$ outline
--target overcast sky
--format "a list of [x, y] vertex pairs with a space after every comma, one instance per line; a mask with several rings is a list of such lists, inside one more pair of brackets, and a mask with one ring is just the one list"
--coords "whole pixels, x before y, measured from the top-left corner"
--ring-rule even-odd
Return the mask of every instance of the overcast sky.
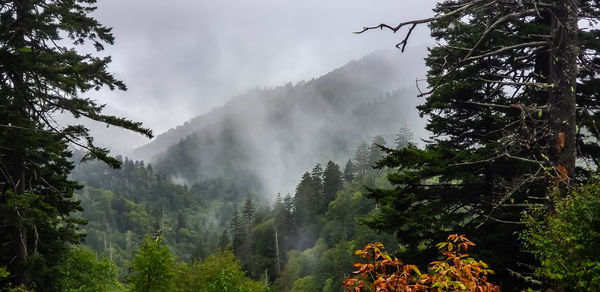
[[[317, 77], [375, 50], [392, 48], [401, 38], [401, 34], [395, 35], [388, 31], [373, 31], [360, 35], [351, 33], [367, 25], [374, 25], [383, 22], [395, 24], [403, 20], [431, 16], [436, 0], [380, 0], [374, 1], [342, 0], [311, 0], [295, 1], [273, 0], [99, 0], [95, 15], [100, 22], [112, 28], [117, 42], [103, 53], [113, 56], [111, 71], [126, 83], [129, 89], [125, 92], [108, 92], [90, 93], [92, 97], [108, 104], [108, 111], [142, 122], [158, 134], [223, 104], [232, 97], [255, 87], [270, 87]], [[417, 47], [430, 43], [427, 27], [414, 32], [409, 46]], [[119, 143], [130, 149], [148, 141], [138, 136], [130, 135], [119, 139]], [[102, 129], [98, 134], [101, 143], [113, 143], [102, 141], [115, 134]]]

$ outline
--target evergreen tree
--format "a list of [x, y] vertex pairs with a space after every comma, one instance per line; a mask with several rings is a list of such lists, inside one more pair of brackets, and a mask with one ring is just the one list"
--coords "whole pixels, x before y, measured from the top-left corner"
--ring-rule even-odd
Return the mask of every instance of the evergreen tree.
[[313, 168], [311, 174], [312, 179], [313, 187], [318, 193], [322, 192], [323, 178], [324, 172], [322, 167], [320, 163], [317, 163]]
[[439, 241], [449, 230], [468, 234], [490, 253], [501, 255], [489, 261], [508, 282], [507, 269], [522, 271], [514, 262], [523, 259], [514, 234], [522, 228], [518, 223], [522, 210], [537, 202], [552, 208], [551, 189], [557, 185], [559, 196], [564, 196], [571, 185], [586, 179], [597, 167], [576, 167], [576, 160], [596, 165], [599, 147], [597, 126], [599, 108], [597, 93], [599, 61], [598, 42], [600, 31], [596, 29], [578, 29], [578, 22], [585, 20], [596, 22], [600, 13], [595, 1], [505, 1], [456, 0], [440, 2], [435, 9], [436, 15], [427, 19], [404, 22], [396, 26], [384, 24], [364, 29], [387, 28], [396, 31], [407, 26], [409, 32], [398, 46], [404, 48], [413, 29], [419, 24], [429, 23], [433, 36], [439, 41], [427, 57], [429, 91], [422, 93], [428, 99], [419, 109], [429, 120], [427, 128], [434, 135], [424, 150], [413, 147], [390, 151], [379, 165], [401, 170], [388, 178], [397, 187], [392, 190], [372, 190], [370, 196], [378, 201], [380, 209], [370, 220], [371, 226], [398, 232], [398, 237], [408, 247], [407, 252], [423, 259], [421, 244]]
[[293, 242], [293, 238], [295, 238], [297, 230], [296, 222], [294, 217], [295, 211], [295, 201], [293, 197], [288, 193], [282, 200], [282, 206], [283, 208], [281, 213], [276, 213], [275, 221], [277, 225], [279, 243], [282, 247], [281, 246], [281, 250], [287, 250], [291, 249]]
[[254, 267], [252, 259], [253, 251], [253, 234], [252, 230], [255, 222], [256, 208], [251, 198], [248, 198], [245, 203], [242, 210], [242, 229], [243, 231], [241, 244], [239, 250], [239, 256], [245, 270], [252, 272]]
[[279, 234], [279, 242], [285, 242], [285, 238], [289, 235], [293, 233], [294, 229], [293, 222], [293, 198], [289, 194], [282, 198], [280, 194], [278, 194], [275, 201], [273, 211], [275, 223], [277, 227]]
[[366, 142], [362, 142], [358, 147], [355, 154], [354, 165], [354, 171], [355, 175], [359, 177], [365, 175], [371, 169], [372, 169], [371, 165], [369, 163], [369, 146]]
[[316, 215], [317, 215], [315, 203], [319, 200], [318, 193], [313, 183], [313, 178], [307, 171], [302, 177], [300, 182], [296, 188], [295, 198], [294, 202], [295, 208], [295, 221], [299, 227], [300, 226], [307, 225], [316, 222]]
[[315, 186], [313, 178], [307, 171], [302, 177], [301, 181], [296, 188], [296, 193], [294, 199], [294, 221], [297, 233], [294, 244], [296, 248], [302, 249], [311, 246], [316, 238], [317, 234], [317, 225], [319, 210], [320, 194], [318, 186]]
[[95, 9], [93, 0], [54, 1], [48, 0], [4, 0], [0, 6], [0, 39], [2, 46], [0, 85], [0, 168], [0, 205], [3, 209], [0, 215], [0, 239], [0, 262], [9, 263], [10, 283], [29, 285], [33, 279], [41, 287], [47, 279], [43, 265], [55, 265], [62, 244], [78, 242], [81, 236], [76, 230], [81, 221], [70, 218], [70, 213], [80, 210], [79, 204], [72, 199], [73, 190], [78, 186], [66, 178], [73, 165], [68, 161], [70, 153], [66, 148], [66, 143], [73, 143], [87, 150], [83, 158], [98, 158], [114, 166], [119, 166], [120, 161], [108, 155], [108, 150], [94, 145], [88, 129], [81, 125], [59, 125], [51, 117], [57, 112], [68, 112], [76, 118], [84, 117], [111, 125], [127, 128], [151, 137], [151, 131], [143, 128], [141, 124], [101, 113], [104, 106], [82, 96], [87, 90], [104, 88], [125, 90], [125, 85], [106, 71], [111, 57], [98, 58], [91, 54], [83, 54], [72, 48], [61, 46], [61, 38], [66, 36], [73, 41], [73, 47], [90, 42], [99, 52], [107, 44], [112, 44], [114, 40], [111, 29], [101, 24], [89, 15]]
[[238, 211], [235, 211], [230, 222], [230, 226], [232, 237], [233, 235], [232, 242], [232, 247], [234, 255], [238, 256], [240, 251], [240, 246], [242, 245], [243, 237], [243, 227], [241, 219], [239, 215]]
[[354, 164], [350, 158], [346, 163], [344, 167], [344, 171], [343, 175], [344, 177], [344, 181], [347, 183], [351, 183], [354, 178], [354, 171], [355, 167]]
[[219, 248], [221, 252], [225, 251], [230, 242], [229, 234], [228, 233], [226, 229], [224, 229], [219, 239]]
[[327, 209], [329, 202], [333, 201], [336, 197], [337, 192], [342, 188], [342, 174], [338, 165], [331, 161], [329, 161], [325, 169], [323, 176], [323, 184], [324, 204], [323, 211], [320, 213], [324, 213]]
[[250, 231], [254, 225], [254, 220], [256, 213], [256, 207], [251, 198], [248, 198], [245, 202], [242, 210], [242, 214], [244, 230], [245, 233], [249, 235]]
[[382, 147], [386, 147], [385, 146], [386, 143], [384, 139], [381, 135], [376, 135], [373, 139], [368, 151], [368, 164], [371, 168], [375, 166], [378, 161], [382, 158], [383, 154]]
[[412, 141], [414, 133], [408, 128], [406, 127], [402, 127], [396, 135], [394, 142], [395, 149], [399, 150], [407, 146]]

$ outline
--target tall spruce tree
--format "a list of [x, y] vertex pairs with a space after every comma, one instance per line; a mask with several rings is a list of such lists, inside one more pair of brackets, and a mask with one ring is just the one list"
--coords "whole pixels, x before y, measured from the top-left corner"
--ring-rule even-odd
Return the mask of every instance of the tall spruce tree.
[[342, 188], [343, 184], [342, 179], [343, 175], [338, 165], [332, 161], [329, 161], [324, 171], [323, 178], [323, 203], [322, 214], [326, 211], [329, 203], [335, 199], [338, 191]]
[[414, 133], [410, 129], [406, 127], [401, 127], [397, 134], [394, 141], [394, 145], [395, 149], [400, 149], [406, 147], [412, 141]]
[[355, 153], [354, 166], [355, 174], [358, 178], [368, 173], [368, 171], [372, 169], [372, 165], [369, 165], [369, 146], [366, 142], [362, 142], [357, 148]]
[[[404, 50], [415, 27], [428, 23], [433, 36], [438, 42], [427, 58], [429, 91], [421, 93], [428, 98], [418, 110], [430, 120], [426, 128], [434, 134], [424, 150], [411, 147], [390, 151], [378, 165], [401, 169], [396, 173], [389, 175], [389, 180], [397, 187], [392, 190], [371, 190], [369, 196], [379, 201], [378, 213], [368, 221], [375, 228], [397, 231], [400, 239], [407, 247], [407, 253], [421, 257], [423, 244], [439, 241], [450, 231], [468, 234], [492, 256], [489, 261], [507, 282], [509, 273], [525, 271], [516, 261], [526, 261], [514, 234], [520, 230], [519, 220], [521, 212], [535, 204], [552, 208], [552, 195], [564, 196], [577, 182], [585, 181], [597, 169], [599, 149], [597, 123], [599, 119], [598, 79], [600, 38], [600, 31], [594, 28], [600, 14], [600, 6], [597, 1], [497, 0], [455, 0], [439, 2], [431, 18], [403, 22], [395, 26], [384, 24], [365, 28], [362, 32], [374, 29], [407, 30], [398, 47]], [[581, 30], [577, 24], [586, 21], [591, 25]]]
[[239, 256], [240, 252], [240, 247], [242, 246], [244, 237], [243, 221], [240, 217], [237, 209], [233, 214], [230, 222], [230, 226], [232, 237], [232, 250], [235, 256]]
[[354, 178], [354, 171], [355, 167], [354, 164], [350, 158], [346, 163], [344, 167], [344, 173], [343, 171], [344, 181], [347, 183], [351, 183]]
[[371, 168], [375, 166], [378, 161], [382, 158], [383, 154], [382, 147], [385, 147], [386, 141], [385, 143], [385, 139], [380, 135], [376, 135], [373, 139], [368, 151], [368, 163]]
[[[88, 150], [84, 158], [98, 158], [114, 166], [119, 166], [119, 161], [109, 156], [107, 149], [95, 146], [87, 128], [77, 124], [61, 125], [54, 121], [53, 116], [56, 112], [67, 112], [78, 118], [82, 117], [129, 129], [151, 137], [153, 133], [135, 122], [102, 113], [103, 106], [83, 96], [88, 90], [104, 88], [125, 90], [125, 85], [106, 70], [111, 57], [98, 58], [91, 54], [80, 53], [74, 48], [88, 43], [99, 51], [107, 44], [112, 44], [114, 39], [110, 28], [104, 26], [89, 15], [95, 10], [95, 0], [73, 0], [67, 1], [45, 0], [7, 0], [0, 3], [0, 132], [0, 226], [0, 262], [7, 263], [11, 276], [8, 280], [14, 284], [30, 284], [34, 279], [38, 286], [43, 286], [50, 274], [44, 265], [52, 266], [59, 252], [68, 242], [77, 242], [82, 235], [76, 232], [79, 221], [69, 218], [69, 214], [80, 209], [79, 203], [72, 200], [73, 191], [78, 185], [66, 178], [73, 165], [67, 160], [71, 154], [65, 147], [70, 142]], [[66, 37], [73, 42], [71, 48], [63, 46], [67, 41], [61, 37]]]

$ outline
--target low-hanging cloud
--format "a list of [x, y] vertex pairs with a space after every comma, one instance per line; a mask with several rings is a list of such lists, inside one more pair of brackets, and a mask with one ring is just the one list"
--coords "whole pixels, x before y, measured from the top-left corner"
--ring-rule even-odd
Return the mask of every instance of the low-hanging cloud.
[[[320, 1], [314, 0], [298, 1], [258, 0], [252, 1], [142, 0], [100, 0], [95, 15], [103, 24], [114, 28], [116, 44], [107, 48], [105, 53], [112, 56], [111, 70], [128, 85], [129, 90], [125, 92], [102, 91], [92, 96], [109, 105], [107, 110], [140, 121], [158, 134], [223, 104], [232, 97], [255, 87], [271, 87], [313, 78], [378, 49], [391, 48], [400, 40], [400, 35], [375, 31], [360, 35], [351, 34], [364, 26], [383, 22], [396, 23], [402, 20], [431, 15], [435, 1], [398, 1], [391, 0], [372, 2], [350, 0]], [[141, 145], [145, 140], [138, 136], [117, 134], [126, 138], [116, 140], [114, 132], [96, 130], [99, 143], [107, 145], [128, 143], [124, 149]], [[411, 47], [430, 42], [426, 28], [422, 27], [412, 35]]]

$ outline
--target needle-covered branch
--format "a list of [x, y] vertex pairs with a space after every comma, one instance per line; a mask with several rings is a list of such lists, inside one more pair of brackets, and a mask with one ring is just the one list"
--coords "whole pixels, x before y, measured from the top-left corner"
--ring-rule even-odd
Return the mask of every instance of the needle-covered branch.
[[[550, 210], [553, 198], [548, 192], [557, 186], [562, 196], [597, 172], [600, 161], [600, 132], [597, 126], [600, 121], [600, 56], [600, 31], [592, 25], [586, 29], [577, 26], [584, 21], [597, 24], [600, 19], [600, 6], [595, 1], [475, 0], [452, 0], [438, 2], [432, 17], [401, 22], [396, 25], [383, 24], [364, 28], [360, 33], [378, 29], [405, 33], [399, 45], [403, 50], [415, 32], [414, 26], [427, 25], [437, 43], [430, 48], [426, 63], [429, 68], [427, 76], [428, 88], [418, 90], [427, 99], [417, 108], [428, 121], [427, 128], [432, 134], [424, 149], [413, 147], [392, 151], [377, 165], [395, 170], [388, 178], [395, 188], [389, 190], [371, 189], [369, 196], [376, 199], [380, 208], [367, 222], [373, 227], [395, 226], [385, 230], [398, 232], [399, 239], [406, 247], [407, 253], [424, 253], [418, 249], [419, 243], [430, 240], [441, 240], [435, 235], [443, 230], [458, 229], [471, 234], [493, 251], [495, 244], [483, 230], [493, 230], [499, 241], [513, 242], [511, 258], [523, 258], [513, 237], [522, 227], [518, 220], [533, 198]], [[515, 262], [499, 261], [503, 280], [511, 279], [508, 270], [527, 272]], [[416, 218], [426, 218], [427, 223], [421, 223]]]

